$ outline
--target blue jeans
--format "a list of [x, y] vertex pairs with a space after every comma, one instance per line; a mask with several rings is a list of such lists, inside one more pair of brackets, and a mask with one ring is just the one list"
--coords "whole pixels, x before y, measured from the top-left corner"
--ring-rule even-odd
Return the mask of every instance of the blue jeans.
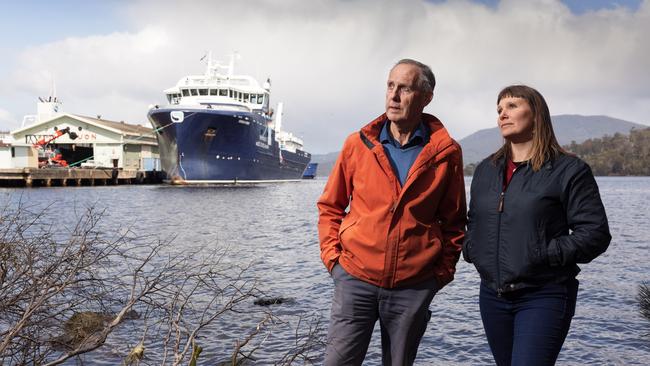
[[338, 263], [332, 271], [335, 288], [328, 334], [327, 346], [324, 366], [361, 365], [365, 357], [376, 320], [380, 320], [383, 365], [413, 365], [419, 344], [431, 315], [429, 306], [439, 287], [434, 278], [417, 285], [394, 289], [384, 289], [360, 280], [348, 274]]
[[479, 301], [482, 320], [489, 345], [498, 366], [521, 365], [531, 366], [538, 365], [554, 365], [568, 332], [575, 310], [578, 287], [578, 280], [570, 279], [563, 283], [557, 284], [548, 284], [542, 287], [526, 288], [497, 296], [497, 292], [481, 284]]

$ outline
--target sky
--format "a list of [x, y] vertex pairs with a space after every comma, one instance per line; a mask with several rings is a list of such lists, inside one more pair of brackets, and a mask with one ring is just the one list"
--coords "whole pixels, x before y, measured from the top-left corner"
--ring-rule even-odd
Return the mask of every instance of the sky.
[[383, 113], [387, 72], [401, 58], [412, 58], [429, 65], [438, 79], [432, 103], [424, 110], [440, 118], [454, 138], [460, 139], [478, 130], [496, 126], [496, 97], [500, 89], [511, 84], [527, 84], [539, 90], [547, 100], [552, 114], [604, 115], [650, 125], [650, 41], [650, 0], [400, 0], [321, 0], [173, 1], [169, 0], [41, 1], [0, 1], [0, 130], [19, 129], [24, 115], [35, 114], [37, 98], [50, 96], [53, 84], [65, 112], [101, 117], [111, 120], [148, 125], [146, 114], [150, 104], [165, 104], [164, 91], [186, 75], [204, 73], [205, 63], [201, 58], [210, 50], [214, 58], [225, 61], [232, 52], [240, 54], [234, 72], [253, 76], [262, 82], [269, 76], [272, 81], [271, 103], [284, 102], [283, 128], [303, 138], [306, 150], [313, 153], [338, 152], [346, 136]]

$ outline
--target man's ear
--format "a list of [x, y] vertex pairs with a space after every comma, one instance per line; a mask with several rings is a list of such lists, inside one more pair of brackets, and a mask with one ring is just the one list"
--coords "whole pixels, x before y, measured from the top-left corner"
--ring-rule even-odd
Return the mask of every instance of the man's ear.
[[425, 105], [425, 107], [429, 105], [432, 100], [433, 96], [433, 92], [426, 94]]

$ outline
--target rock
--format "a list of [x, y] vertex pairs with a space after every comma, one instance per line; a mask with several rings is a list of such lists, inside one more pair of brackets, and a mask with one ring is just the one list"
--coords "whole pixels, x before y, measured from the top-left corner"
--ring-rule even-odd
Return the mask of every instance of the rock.
[[262, 306], [267, 306], [279, 304], [288, 304], [293, 303], [296, 301], [295, 300], [291, 298], [279, 297], [270, 297], [268, 298], [257, 298], [254, 302], [255, 305]]

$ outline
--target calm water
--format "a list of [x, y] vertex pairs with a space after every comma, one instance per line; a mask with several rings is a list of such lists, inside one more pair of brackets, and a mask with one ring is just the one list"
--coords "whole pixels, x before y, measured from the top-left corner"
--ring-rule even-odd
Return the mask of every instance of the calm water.
[[[199, 246], [229, 246], [232, 255], [227, 259], [242, 265], [253, 264], [250, 273], [259, 279], [261, 288], [267, 295], [289, 297], [296, 300], [270, 308], [285, 322], [275, 324], [257, 352], [258, 364], [271, 364], [292, 347], [300, 316], [327, 322], [333, 286], [330, 278], [320, 261], [316, 228], [317, 214], [315, 203], [324, 185], [324, 179], [247, 188], [198, 188], [155, 186], [137, 186], [18, 189], [1, 189], [2, 201], [23, 199], [31, 204], [52, 204], [47, 211], [53, 221], [72, 216], [83, 207], [94, 205], [107, 209], [103, 226], [116, 229], [130, 227], [137, 232], [165, 238], [176, 236], [174, 247], [193, 251]], [[650, 323], [640, 316], [635, 298], [639, 283], [650, 282], [650, 258], [648, 242], [650, 238], [650, 177], [598, 178], [602, 197], [606, 207], [613, 239], [608, 251], [593, 262], [582, 266], [578, 304], [572, 327], [557, 364], [575, 365], [647, 365], [650, 361]], [[456, 279], [436, 296], [431, 307], [433, 315], [421, 345], [416, 364], [431, 365], [488, 365], [493, 363], [483, 332], [478, 307], [478, 276], [473, 267], [461, 260], [458, 266]], [[214, 364], [228, 359], [236, 339], [245, 337], [263, 317], [264, 309], [251, 302], [243, 305], [243, 313], [225, 317], [219, 325], [208, 329], [198, 341], [204, 346], [200, 364]], [[86, 364], [118, 364], [126, 351], [126, 344], [134, 345], [139, 338], [137, 321], [124, 325], [109, 341], [109, 346], [84, 359]], [[380, 365], [379, 336], [376, 328], [365, 365]], [[151, 351], [157, 344], [145, 344]], [[155, 359], [149, 359], [148, 363], [155, 364]]]

